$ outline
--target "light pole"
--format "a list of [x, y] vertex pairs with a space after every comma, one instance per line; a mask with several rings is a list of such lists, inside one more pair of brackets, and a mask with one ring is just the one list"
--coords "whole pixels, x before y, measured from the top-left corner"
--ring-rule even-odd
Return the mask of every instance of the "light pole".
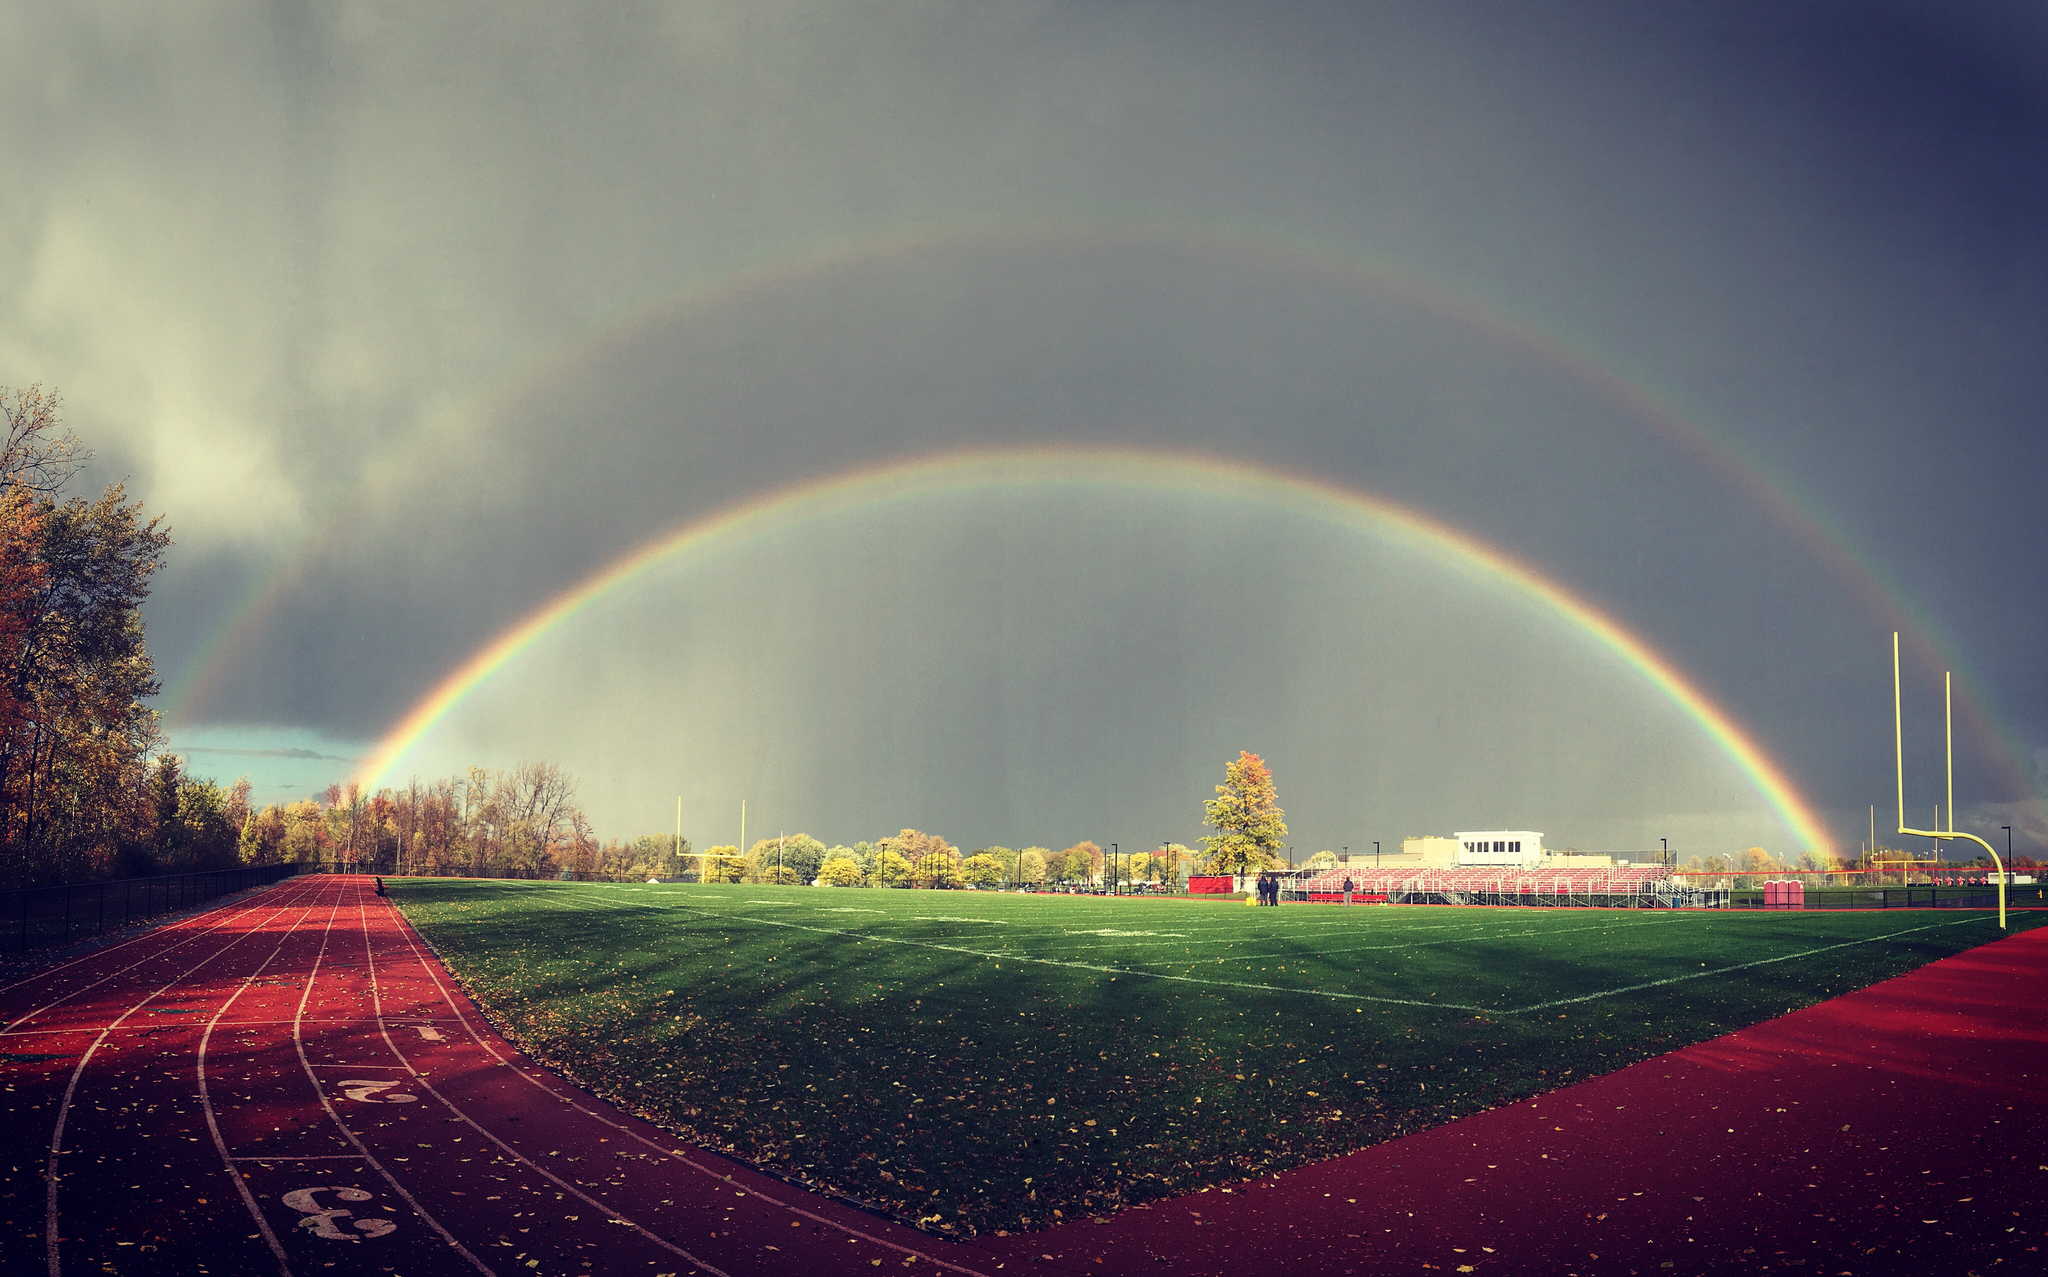
[[1112, 895], [1120, 894], [1118, 889], [1120, 864], [1118, 844], [1113, 841], [1111, 862], [1112, 868]]
[[1375, 851], [1375, 864], [1376, 872], [1380, 869], [1381, 843], [1376, 839], [1374, 843]]
[[2007, 836], [2008, 850], [2005, 870], [2001, 877], [2001, 882], [2009, 882], [2006, 876], [2010, 874], [2013, 857], [2012, 848], [2012, 826], [2001, 826]]
[[1666, 864], [1667, 868], [1670, 867], [1670, 854], [1668, 848], [1668, 839], [1660, 837], [1660, 843], [1663, 848], [1663, 858]]

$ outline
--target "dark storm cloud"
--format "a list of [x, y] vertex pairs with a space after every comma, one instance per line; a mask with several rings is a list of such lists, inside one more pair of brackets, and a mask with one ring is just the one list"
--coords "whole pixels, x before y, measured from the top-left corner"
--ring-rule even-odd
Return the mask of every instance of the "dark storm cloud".
[[[62, 382], [74, 422], [173, 524], [182, 544], [151, 608], [152, 645], [167, 673], [186, 669], [251, 584], [284, 569], [295, 584], [202, 716], [366, 738], [499, 626], [663, 526], [756, 490], [929, 448], [1056, 439], [1197, 448], [1310, 471], [1427, 509], [1524, 557], [1620, 615], [1719, 695], [1839, 818], [1886, 797], [1883, 643], [1892, 618], [1744, 486], [1559, 366], [1393, 291], [1364, 291], [1297, 261], [1201, 251], [1130, 229], [1172, 223], [1343, 246], [1508, 311], [1665, 392], [1787, 488], [1944, 633], [2029, 755], [2048, 747], [2039, 538], [2029, 531], [2040, 485], [2048, 36], [2027, 7], [1443, 4], [1417, 8], [1057, 6], [408, 11], [288, 6], [157, 19], [22, 6], [5, 18], [0, 132], [16, 162], [0, 225], [0, 382]], [[1064, 238], [984, 235], [783, 276], [717, 304], [662, 306], [750, 262], [975, 219], [1110, 227]], [[2028, 800], [1970, 730], [1959, 763], [1987, 802]], [[655, 320], [566, 365], [561, 353], [651, 307]]]

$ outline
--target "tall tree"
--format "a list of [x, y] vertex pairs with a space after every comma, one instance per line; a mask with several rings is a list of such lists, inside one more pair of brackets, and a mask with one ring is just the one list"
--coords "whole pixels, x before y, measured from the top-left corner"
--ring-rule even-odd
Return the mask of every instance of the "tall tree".
[[[0, 671], [10, 729], [0, 737], [0, 877], [13, 881], [60, 880], [110, 872], [124, 850], [142, 852], [154, 839], [151, 808], [144, 795], [148, 755], [161, 743], [155, 714], [142, 702], [159, 689], [144, 641], [141, 607], [170, 540], [159, 518], [146, 520], [117, 483], [93, 502], [34, 495], [36, 526], [27, 548], [36, 570], [10, 572], [7, 653], [11, 663]], [[26, 470], [40, 482], [63, 470], [46, 456]], [[21, 527], [16, 495], [13, 528]]]
[[1205, 801], [1205, 823], [1218, 832], [1200, 839], [1209, 850], [1209, 865], [1214, 872], [1236, 874], [1257, 872], [1280, 865], [1279, 851], [1288, 833], [1270, 770], [1260, 756], [1243, 750], [1238, 759], [1227, 764], [1225, 782], [1215, 788], [1216, 798]]

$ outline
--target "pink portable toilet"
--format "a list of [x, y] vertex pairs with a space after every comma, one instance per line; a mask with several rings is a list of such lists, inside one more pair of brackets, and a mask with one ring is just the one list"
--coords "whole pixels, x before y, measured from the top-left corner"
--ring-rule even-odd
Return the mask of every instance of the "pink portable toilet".
[[1805, 882], [1795, 880], [1783, 884], [1784, 890], [1784, 907], [1791, 909], [1804, 909]]
[[1764, 896], [1764, 908], [1771, 909], [1780, 907], [1782, 903], [1782, 884], [1775, 880], [1768, 880], [1763, 884]]

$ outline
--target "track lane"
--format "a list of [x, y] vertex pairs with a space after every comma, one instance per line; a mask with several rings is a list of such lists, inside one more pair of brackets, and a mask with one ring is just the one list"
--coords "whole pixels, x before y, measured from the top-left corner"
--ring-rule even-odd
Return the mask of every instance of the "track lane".
[[[197, 1108], [181, 1067], [198, 1039], [202, 1021], [263, 955], [251, 940], [293, 912], [294, 894], [265, 893], [266, 906], [239, 912], [188, 937], [169, 936], [146, 957], [22, 1017], [9, 1042], [41, 1043], [56, 1049], [37, 1053], [67, 1057], [44, 1148], [41, 1202], [44, 1270], [54, 1277], [68, 1264], [90, 1270], [113, 1265], [130, 1246], [140, 1254], [189, 1249], [190, 1233], [174, 1226], [128, 1237], [139, 1194], [166, 1193], [156, 1203], [208, 1208], [222, 1193], [203, 1187], [209, 1170], [197, 1136], [191, 1134]], [[86, 1041], [79, 1032], [96, 1024], [98, 1030]], [[54, 1085], [60, 1078], [54, 1070], [42, 1079]]]
[[[970, 1246], [949, 1242], [935, 1246], [932, 1238], [829, 1199], [797, 1189], [713, 1153], [676, 1147], [676, 1141], [657, 1127], [590, 1096], [521, 1056], [492, 1029], [470, 1001], [443, 978], [447, 971], [394, 906], [389, 916], [417, 971], [447, 1008], [459, 1017], [471, 1040], [493, 1059], [513, 1069], [512, 1078], [641, 1147], [639, 1156], [669, 1159], [717, 1183], [747, 1186], [756, 1206], [768, 1208], [773, 1225], [812, 1226], [856, 1245], [871, 1246], [890, 1263], [927, 1262], [944, 1271], [977, 1277], [988, 1268]], [[504, 1099], [515, 1103], [526, 1095], [525, 1089], [511, 1084]], [[715, 1216], [707, 1222], [731, 1230], [733, 1220]], [[613, 1158], [634, 1156], [613, 1150]], [[599, 1135], [599, 1143], [610, 1143], [611, 1137]]]
[[568, 1198], [595, 1203], [607, 1217], [670, 1246], [687, 1237], [687, 1249], [704, 1268], [733, 1272], [854, 1272], [916, 1264], [973, 1277], [990, 1269], [972, 1247], [942, 1243], [835, 1202], [824, 1201], [703, 1151], [684, 1149], [657, 1128], [571, 1087], [523, 1058], [492, 1031], [470, 1003], [443, 980], [443, 971], [393, 905], [382, 902], [365, 920], [373, 956], [382, 951], [379, 993], [402, 1012], [386, 1019], [402, 1024], [430, 1007], [460, 1029], [437, 1043], [402, 1031], [387, 1039], [395, 1059], [419, 1060], [439, 1100], [508, 1154], [525, 1157]]

